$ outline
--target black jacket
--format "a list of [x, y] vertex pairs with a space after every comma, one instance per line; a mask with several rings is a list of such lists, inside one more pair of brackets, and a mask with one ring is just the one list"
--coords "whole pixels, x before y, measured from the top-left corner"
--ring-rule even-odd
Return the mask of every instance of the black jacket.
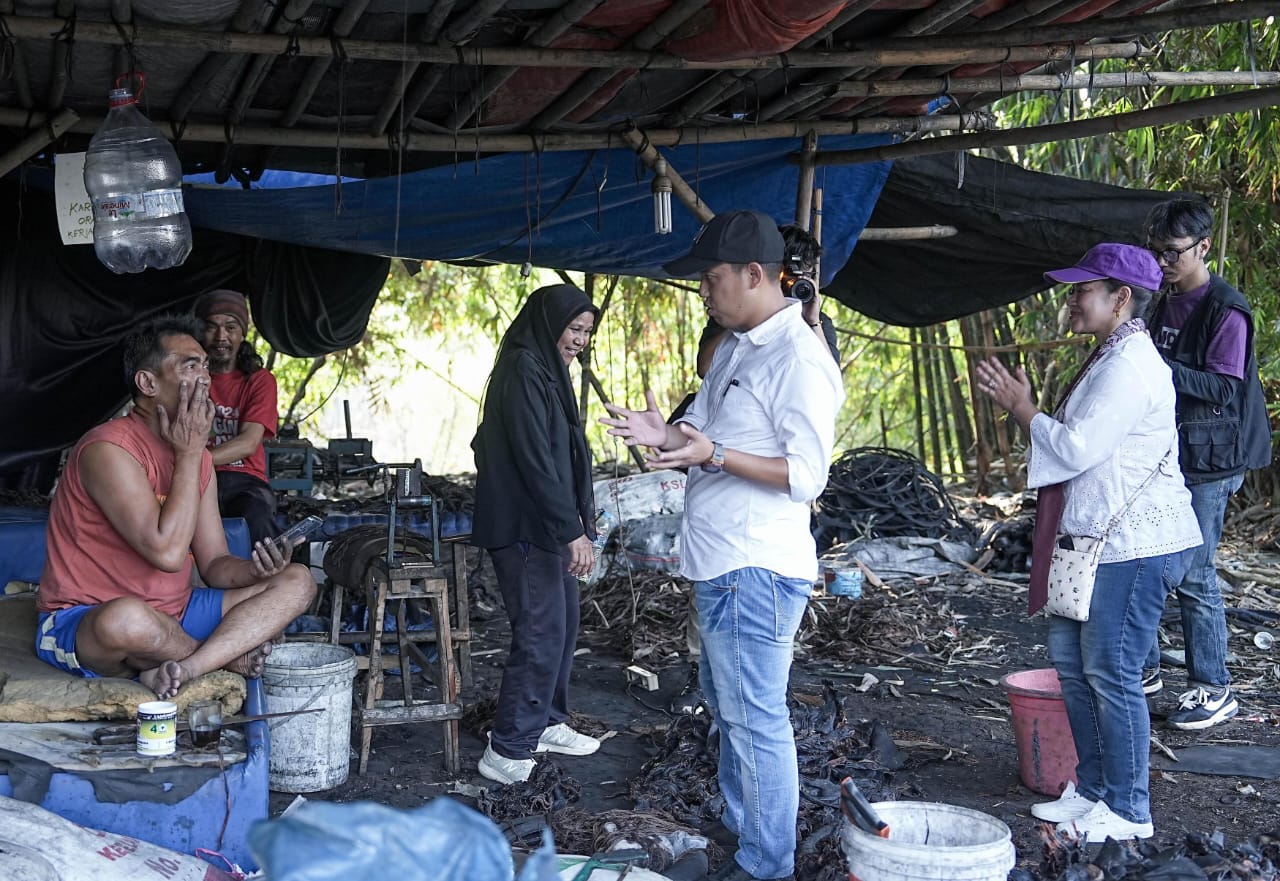
[[[1217, 480], [1270, 464], [1272, 455], [1270, 428], [1256, 358], [1252, 312], [1242, 294], [1217, 275], [1212, 274], [1208, 292], [1184, 325], [1166, 358], [1172, 369], [1176, 393], [1181, 468], [1189, 485]], [[1248, 328], [1246, 362], [1243, 381], [1204, 370], [1209, 342], [1231, 308], [1244, 314]], [[1162, 299], [1152, 320], [1152, 328], [1160, 328], [1160, 317], [1165, 303]]]
[[485, 397], [482, 422], [472, 443], [478, 472], [471, 543], [484, 548], [497, 548], [524, 541], [554, 553], [584, 534], [594, 539], [594, 512], [589, 455], [567, 368], [556, 349], [556, 340], [575, 317], [594, 308], [584, 293], [566, 284], [536, 290], [504, 337]]

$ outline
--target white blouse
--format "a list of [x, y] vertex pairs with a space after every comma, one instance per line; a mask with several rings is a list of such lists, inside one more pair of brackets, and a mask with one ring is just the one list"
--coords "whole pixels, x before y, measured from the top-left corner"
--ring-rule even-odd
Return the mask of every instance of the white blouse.
[[[1037, 487], [1066, 481], [1065, 506], [1059, 533], [1099, 537], [1131, 498], [1135, 501], [1110, 534], [1101, 556], [1101, 563], [1120, 562], [1180, 551], [1203, 543], [1178, 461], [1174, 389], [1170, 372], [1147, 333], [1139, 332], [1125, 337], [1095, 362], [1068, 398], [1061, 422], [1041, 412], [1032, 420], [1027, 484]], [[1158, 472], [1139, 494], [1139, 488], [1158, 466]]]

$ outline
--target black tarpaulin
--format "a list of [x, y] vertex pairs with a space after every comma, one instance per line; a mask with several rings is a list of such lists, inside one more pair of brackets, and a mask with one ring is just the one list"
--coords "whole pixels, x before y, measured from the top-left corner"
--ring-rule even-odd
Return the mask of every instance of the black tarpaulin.
[[1103, 240], [1143, 244], [1143, 220], [1153, 204], [1187, 194], [1123, 188], [1028, 171], [1007, 163], [964, 155], [963, 186], [957, 153], [895, 161], [867, 227], [951, 225], [959, 229], [955, 237], [904, 241], [861, 241], [824, 293], [875, 319], [906, 326], [925, 326], [1016, 301], [1048, 287], [1043, 271], [1073, 264], [1088, 248]]
[[73, 443], [90, 427], [113, 414], [128, 397], [120, 365], [120, 341], [137, 322], [163, 312], [189, 310], [199, 294], [222, 286], [248, 292], [257, 330], [275, 349], [291, 355], [314, 356], [345, 348], [359, 341], [390, 265], [386, 258], [330, 251], [195, 229], [193, 253], [180, 268], [117, 276], [99, 263], [91, 247], [61, 245], [47, 192], [20, 200], [16, 185], [0, 186], [0, 196], [10, 208], [0, 222], [0, 411], [8, 416], [0, 437], [0, 488], [49, 487], [60, 451]]

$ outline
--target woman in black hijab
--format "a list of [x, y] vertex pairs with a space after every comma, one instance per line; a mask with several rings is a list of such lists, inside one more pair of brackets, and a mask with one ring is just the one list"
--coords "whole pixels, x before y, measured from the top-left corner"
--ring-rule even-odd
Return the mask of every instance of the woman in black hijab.
[[511, 646], [499, 693], [494, 728], [479, 767], [481, 775], [504, 784], [526, 780], [533, 769], [535, 752], [590, 755], [600, 742], [568, 727], [568, 686], [579, 621], [578, 577], [587, 575], [593, 566], [594, 510], [589, 453], [567, 366], [587, 345], [599, 312], [580, 289], [563, 283], [534, 290], [503, 337], [485, 396], [482, 422], [472, 443], [478, 469], [472, 543], [489, 551], [511, 625]]

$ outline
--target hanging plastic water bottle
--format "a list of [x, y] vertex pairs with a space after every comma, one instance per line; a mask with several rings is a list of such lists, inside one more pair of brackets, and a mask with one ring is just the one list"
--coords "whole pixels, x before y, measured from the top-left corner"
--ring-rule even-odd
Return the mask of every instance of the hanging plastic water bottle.
[[[136, 273], [148, 268], [163, 269], [181, 265], [191, 251], [191, 231], [181, 192], [182, 170], [175, 149], [162, 132], [139, 112], [133, 92], [120, 86], [123, 76], [109, 96], [109, 114], [90, 142], [85, 158], [84, 183], [93, 203], [95, 251], [100, 261], [116, 274]], [[145, 88], [145, 76], [135, 73], [142, 84], [139, 93]]]

